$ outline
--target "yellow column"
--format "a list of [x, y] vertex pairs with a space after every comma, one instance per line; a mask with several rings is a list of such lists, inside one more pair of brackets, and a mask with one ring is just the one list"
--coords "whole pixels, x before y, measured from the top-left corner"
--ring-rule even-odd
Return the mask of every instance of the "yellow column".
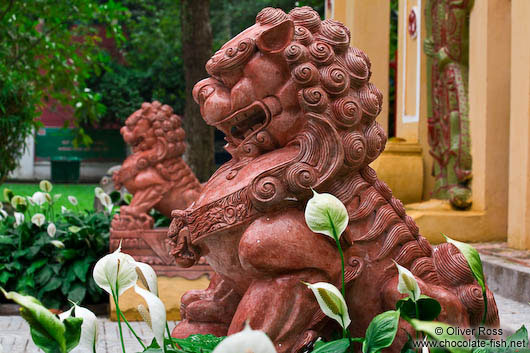
[[[420, 124], [426, 124], [427, 105], [426, 74], [426, 59], [423, 49], [423, 43], [426, 33], [425, 26], [424, 9], [425, 1], [419, 0], [399, 0], [399, 7], [398, 30], [398, 62], [396, 96], [396, 136], [404, 139], [411, 143], [417, 143], [423, 140], [420, 135]], [[417, 21], [417, 35], [413, 38], [408, 32], [408, 17], [413, 10], [415, 12]], [[428, 145], [422, 146], [424, 151], [428, 152]]]
[[508, 179], [508, 162], [510, 99], [510, 0], [483, 0], [475, 2], [471, 15], [470, 26], [469, 110], [473, 165], [472, 191], [473, 195], [473, 210], [487, 210], [495, 220], [495, 227], [489, 231], [506, 234]]
[[389, 75], [389, 42], [390, 20], [390, 0], [333, 0], [332, 13], [326, 8], [326, 16], [331, 17], [345, 24], [351, 30], [351, 45], [362, 50], [367, 54], [371, 61], [371, 66], [372, 74], [371, 81], [380, 89], [383, 94], [383, 108], [377, 119], [386, 132], [388, 129], [388, 97]]
[[443, 241], [442, 232], [453, 238], [467, 242], [496, 241], [505, 239], [507, 233], [508, 205], [508, 168], [510, 121], [510, 21], [511, 13], [510, 0], [476, 0], [470, 18], [469, 81], [469, 109], [471, 144], [473, 163], [472, 195], [473, 204], [471, 210], [463, 211], [452, 210], [447, 202], [433, 200], [409, 206], [408, 212], [416, 221], [422, 235], [435, 242]]
[[511, 54], [511, 84], [510, 121], [509, 180], [508, 223], [508, 242], [509, 246], [521, 249], [530, 249], [530, 145], [529, 141], [530, 135], [530, 41], [530, 0], [512, 0], [511, 19], [511, 39], [512, 43]]

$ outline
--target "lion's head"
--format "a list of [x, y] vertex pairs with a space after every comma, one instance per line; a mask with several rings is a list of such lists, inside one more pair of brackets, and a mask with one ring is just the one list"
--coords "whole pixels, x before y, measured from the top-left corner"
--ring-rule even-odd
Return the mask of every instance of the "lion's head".
[[330, 185], [332, 177], [362, 170], [384, 150], [386, 135], [375, 119], [382, 109], [382, 93], [370, 82], [370, 60], [361, 50], [350, 47], [350, 32], [345, 26], [334, 20], [321, 20], [317, 12], [308, 7], [294, 8], [288, 15], [280, 9], [265, 8], [256, 16], [256, 24], [241, 33], [228, 42], [208, 61], [206, 68], [211, 77], [197, 83], [193, 91], [194, 98], [200, 106], [204, 120], [225, 133], [227, 142], [226, 148], [234, 160], [254, 158], [287, 145], [297, 145], [300, 152], [295, 159], [260, 174], [252, 183], [251, 190], [255, 203], [260, 204], [298, 196], [322, 185]]
[[131, 146], [134, 153], [150, 151], [153, 150], [152, 162], [157, 162], [168, 159], [174, 159], [181, 156], [185, 150], [185, 133], [182, 126], [180, 117], [173, 113], [172, 107], [164, 105], [157, 101], [150, 103], [143, 103], [140, 109], [127, 118], [125, 125], [120, 131], [123, 137], [125, 142]]

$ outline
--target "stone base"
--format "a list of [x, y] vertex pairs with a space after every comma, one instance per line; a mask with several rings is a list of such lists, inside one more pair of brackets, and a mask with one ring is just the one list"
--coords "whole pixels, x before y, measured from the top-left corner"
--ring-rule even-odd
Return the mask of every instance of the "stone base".
[[434, 244], [445, 242], [442, 233], [453, 239], [469, 243], [478, 242], [501, 241], [506, 240], [506, 234], [494, 231], [495, 227], [492, 226], [494, 215], [489, 214], [485, 211], [475, 210], [456, 210], [451, 207], [448, 200], [437, 200], [433, 199], [425, 202], [404, 205], [408, 215], [414, 219], [420, 230], [420, 234]]
[[[180, 301], [182, 296], [186, 291], [194, 289], [206, 289], [209, 284], [209, 279], [207, 275], [204, 275], [199, 278], [192, 280], [184, 279], [186, 278], [159, 276], [158, 278], [159, 296], [166, 308], [167, 316], [167, 321], [177, 321], [181, 319], [180, 312]], [[143, 304], [147, 309], [147, 305], [141, 296], [134, 292], [134, 288], [130, 288], [120, 297], [119, 302], [120, 309], [124, 314], [128, 321], [143, 321], [137, 309], [138, 305]], [[114, 302], [110, 298], [110, 319], [115, 321], [117, 318]]]
[[422, 149], [419, 144], [392, 140], [388, 142], [384, 151], [370, 166], [376, 171], [379, 178], [387, 184], [393, 192], [393, 195], [404, 203], [420, 202], [422, 200], [423, 184], [423, 164]]
[[[152, 266], [158, 276], [159, 296], [166, 306], [167, 320], [180, 320], [180, 299], [187, 290], [207, 288], [213, 271], [203, 258], [198, 264], [189, 268], [181, 268], [176, 264], [174, 259], [169, 253], [169, 239], [167, 239], [168, 228], [159, 228], [143, 230], [111, 230], [110, 241], [110, 252], [115, 251], [121, 243], [122, 252], [130, 255], [137, 261], [143, 262]], [[120, 297], [119, 307], [129, 321], [141, 321], [142, 319], [137, 309], [139, 304], [147, 305], [143, 299], [131, 288]], [[111, 297], [110, 299], [110, 316], [112, 320], [116, 320], [116, 309]]]

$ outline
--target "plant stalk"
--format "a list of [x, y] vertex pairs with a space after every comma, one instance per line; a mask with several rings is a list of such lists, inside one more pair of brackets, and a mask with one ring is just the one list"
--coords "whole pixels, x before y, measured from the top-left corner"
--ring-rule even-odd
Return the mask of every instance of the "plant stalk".
[[[341, 259], [341, 274], [342, 278], [341, 285], [341, 289], [342, 295], [345, 301], [346, 301], [345, 278], [345, 265], [344, 256], [342, 248], [340, 244], [340, 240], [333, 222], [328, 213], [328, 218], [330, 222], [332, 229], [333, 237], [336, 243]], [[347, 337], [349, 341], [349, 351], [353, 353], [353, 349], [351, 337], [346, 327], [344, 327], [344, 321], [343, 324], [343, 338]]]
[[112, 296], [115, 303], [117, 314], [117, 319], [119, 331], [121, 345], [123, 353], [126, 353], [123, 339], [123, 335], [120, 318], [121, 315], [118, 303], [118, 298], [114, 295], [116, 294], [112, 293]]
[[169, 328], [167, 321], [166, 322], [166, 329], [168, 336], [169, 339], [172, 347], [174, 350], [178, 350], [177, 349], [174, 342], [173, 342]]
[[121, 316], [124, 322], [127, 326], [131, 332], [141, 345], [144, 350], [146, 349], [146, 347], [145, 345], [136, 333], [130, 324], [121, 311], [121, 310], [118, 310], [118, 306], [116, 306], [117, 310], [117, 312], [119, 311], [119, 315]]

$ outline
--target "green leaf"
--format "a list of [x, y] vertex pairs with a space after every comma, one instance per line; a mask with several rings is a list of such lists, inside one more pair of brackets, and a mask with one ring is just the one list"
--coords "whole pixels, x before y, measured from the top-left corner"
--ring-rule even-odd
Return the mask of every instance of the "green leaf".
[[53, 270], [49, 267], [45, 267], [41, 269], [35, 277], [35, 281], [38, 283], [46, 283], [49, 281], [53, 274]]
[[[419, 311], [419, 319], [425, 321], [431, 321], [437, 318], [441, 311], [441, 306], [438, 301], [425, 295], [421, 295], [417, 302]], [[414, 302], [410, 297], [408, 297], [398, 301], [396, 304], [396, 308], [399, 309], [402, 317], [411, 318], [416, 318], [416, 310]]]
[[57, 277], [53, 277], [47, 282], [45, 286], [41, 288], [39, 292], [42, 293], [44, 293], [52, 291], [58, 288], [62, 285], [62, 281], [61, 279]]
[[46, 258], [42, 258], [42, 259], [35, 261], [30, 265], [26, 271], [27, 274], [31, 274], [35, 272], [35, 271], [43, 266], [47, 263], [48, 259]]
[[[451, 335], [448, 332], [449, 325], [440, 322], [426, 321], [422, 321], [415, 319], [411, 319], [409, 322], [413, 328], [417, 331], [421, 331], [425, 333], [430, 337], [438, 341], [449, 341], [453, 342], [464, 341], [465, 339], [460, 335], [453, 334], [453, 330], [450, 330]], [[450, 348], [446, 348], [452, 353], [470, 353], [467, 349], [455, 347], [456, 348]]]
[[4, 235], [0, 235], [0, 244], [5, 245], [15, 245], [16, 243], [16, 241], [12, 238], [10, 236]]
[[87, 289], [84, 285], [77, 283], [72, 286], [68, 295], [68, 299], [73, 302], [77, 303], [81, 303], [85, 297]]
[[73, 225], [68, 227], [68, 230], [73, 233], [78, 233], [83, 228]]
[[64, 336], [66, 344], [66, 351], [69, 352], [76, 347], [79, 343], [81, 332], [81, 328], [83, 320], [82, 318], [70, 317], [63, 321], [65, 328], [65, 332]]
[[197, 335], [191, 335], [187, 338], [183, 339], [172, 338], [173, 342], [179, 345], [185, 352], [190, 353], [211, 353], [214, 349], [225, 337], [217, 337], [211, 334], [205, 335], [195, 334]]
[[316, 353], [341, 353], [346, 352], [346, 351], [349, 347], [349, 340], [346, 338], [320, 344], [317, 346], [315, 346], [315, 349], [311, 352]]
[[442, 234], [446, 239], [447, 242], [455, 245], [465, 258], [474, 276], [484, 292], [485, 290], [485, 283], [482, 264], [479, 253], [475, 248], [468, 244], [458, 241], [452, 239], [448, 237], [444, 234]]
[[369, 325], [367, 329], [365, 339], [363, 343], [362, 352], [365, 353], [374, 353], [379, 352], [384, 348], [389, 347], [393, 342], [397, 332], [399, 322], [400, 314], [399, 310], [395, 311], [387, 311], [376, 316]]
[[78, 279], [84, 282], [86, 281], [87, 273], [89, 268], [91, 264], [90, 259], [84, 259], [82, 260], [77, 260], [73, 265], [73, 270]]
[[24, 296], [15, 292], [7, 292], [2, 288], [0, 288], [6, 298], [12, 300], [21, 306], [21, 315], [30, 324], [32, 337], [36, 345], [47, 353], [66, 353], [66, 344], [64, 334], [66, 329], [63, 323], [53, 314], [40, 303], [36, 298], [29, 296]]

